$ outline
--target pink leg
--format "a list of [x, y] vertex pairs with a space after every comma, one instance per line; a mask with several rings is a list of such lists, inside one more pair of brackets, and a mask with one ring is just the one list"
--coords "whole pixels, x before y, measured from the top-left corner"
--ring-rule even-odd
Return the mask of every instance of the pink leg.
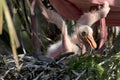
[[101, 27], [101, 31], [100, 35], [101, 39], [100, 41], [99, 48], [98, 47], [99, 51], [103, 46], [105, 42], [107, 39], [107, 35], [108, 35], [106, 23], [105, 18], [104, 18], [100, 20]]

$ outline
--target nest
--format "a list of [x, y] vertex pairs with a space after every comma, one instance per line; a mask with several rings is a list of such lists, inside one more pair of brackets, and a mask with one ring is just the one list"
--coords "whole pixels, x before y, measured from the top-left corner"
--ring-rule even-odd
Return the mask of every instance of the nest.
[[68, 80], [69, 78], [67, 74], [65, 74], [65, 70], [67, 66], [64, 64], [57, 61], [55, 61], [51, 59], [46, 57], [40, 56], [39, 59], [37, 59], [32, 56], [25, 55], [24, 57], [20, 58], [19, 63], [20, 61], [20, 65], [21, 67], [19, 71], [16, 69], [13, 57], [11, 56], [6, 57], [6, 59], [4, 59], [4, 58], [1, 54], [0, 59], [1, 57], [0, 66], [0, 78], [3, 80], [62, 80], [66, 79]]

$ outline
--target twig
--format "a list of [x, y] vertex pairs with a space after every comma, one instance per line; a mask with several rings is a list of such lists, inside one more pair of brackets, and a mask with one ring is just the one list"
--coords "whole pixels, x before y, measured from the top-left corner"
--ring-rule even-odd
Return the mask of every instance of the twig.
[[77, 76], [80, 74], [74, 70], [72, 70], [72, 73]]
[[39, 77], [45, 73], [43, 72], [41, 72], [37, 77], [32, 80], [38, 80]]
[[85, 70], [84, 70], [80, 73], [79, 73], [74, 70], [72, 70], [72, 73], [77, 76], [75, 79], [75, 80], [79, 80], [82, 75], [87, 71]]
[[16, 68], [13, 67], [11, 68], [5, 72], [4, 77], [3, 75], [3, 80], [9, 72], [14, 69]]
[[80, 73], [79, 74], [75, 80], [79, 80], [82, 75], [87, 71], [85, 70], [84, 70]]

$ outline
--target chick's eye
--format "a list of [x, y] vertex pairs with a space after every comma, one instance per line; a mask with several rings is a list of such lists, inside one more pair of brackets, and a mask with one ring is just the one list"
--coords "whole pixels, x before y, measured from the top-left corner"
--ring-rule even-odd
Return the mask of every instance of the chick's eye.
[[87, 34], [84, 30], [82, 33], [82, 36], [86, 36]]

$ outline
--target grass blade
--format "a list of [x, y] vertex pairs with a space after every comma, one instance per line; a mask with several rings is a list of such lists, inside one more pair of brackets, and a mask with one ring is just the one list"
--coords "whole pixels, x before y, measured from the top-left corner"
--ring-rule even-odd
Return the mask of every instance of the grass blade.
[[6, 21], [8, 26], [9, 36], [10, 36], [11, 46], [13, 53], [13, 54], [15, 61], [17, 69], [19, 70], [19, 64], [18, 57], [17, 53], [16, 48], [19, 47], [20, 44], [19, 43], [16, 32], [14, 28], [13, 21], [12, 23], [12, 18], [11, 18], [9, 10], [5, 0], [3, 0], [4, 2], [3, 1], [4, 5], [3, 3], [3, 9], [5, 16]]
[[0, 34], [2, 34], [2, 30], [3, 18], [3, 2], [4, 1], [0, 0], [0, 4], [1, 2], [0, 7]]

